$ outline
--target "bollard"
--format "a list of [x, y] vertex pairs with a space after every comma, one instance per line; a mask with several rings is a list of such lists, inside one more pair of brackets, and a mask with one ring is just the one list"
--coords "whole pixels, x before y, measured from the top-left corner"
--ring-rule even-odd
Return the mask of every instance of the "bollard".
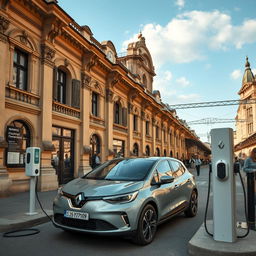
[[247, 173], [247, 195], [248, 201], [247, 199], [248, 207], [248, 222], [250, 230], [255, 230], [255, 204], [254, 206], [255, 200], [254, 183], [254, 172], [250, 172], [252, 173]]

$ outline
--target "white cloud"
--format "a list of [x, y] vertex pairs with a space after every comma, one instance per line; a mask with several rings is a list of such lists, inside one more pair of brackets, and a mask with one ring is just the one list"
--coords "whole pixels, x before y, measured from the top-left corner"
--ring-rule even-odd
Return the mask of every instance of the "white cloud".
[[176, 0], [175, 5], [179, 7], [179, 9], [180, 9], [184, 8], [185, 4], [185, 0]]
[[200, 99], [200, 95], [198, 94], [194, 94], [194, 93], [192, 94], [181, 94], [177, 96], [177, 102], [181, 103], [185, 103], [198, 102]]
[[[245, 20], [241, 25], [233, 25], [231, 16], [216, 10], [211, 12], [197, 11], [185, 12], [170, 20], [169, 23], [164, 26], [157, 24], [147, 24], [141, 27], [142, 34], [146, 39], [146, 43], [152, 55], [154, 64], [157, 69], [167, 62], [181, 63], [187, 63], [207, 58], [207, 54], [209, 50], [214, 51], [221, 51], [230, 49], [231, 47], [242, 48], [244, 44], [256, 42], [256, 19]], [[137, 41], [137, 35], [135, 35], [131, 38], [123, 43], [123, 50], [126, 50], [128, 43], [133, 41]]]
[[234, 70], [230, 75], [230, 77], [234, 80], [240, 79], [242, 76], [242, 71], [238, 69]]
[[182, 87], [185, 88], [189, 86], [190, 85], [190, 81], [188, 81], [185, 77], [181, 77], [177, 79], [176, 78], [176, 83]]

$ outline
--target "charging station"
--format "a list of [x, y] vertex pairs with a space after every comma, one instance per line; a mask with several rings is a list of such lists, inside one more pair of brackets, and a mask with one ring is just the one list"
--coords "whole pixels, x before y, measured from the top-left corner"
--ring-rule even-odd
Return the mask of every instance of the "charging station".
[[235, 196], [236, 194], [235, 177], [233, 169], [233, 161], [234, 157], [233, 146], [233, 130], [230, 128], [221, 128], [217, 129], [211, 129], [212, 155], [212, 164], [213, 194], [213, 236], [214, 240], [218, 241], [229, 242], [235, 242], [237, 237], [236, 230], [236, 200]]
[[41, 175], [40, 174], [40, 148], [38, 147], [29, 147], [26, 149], [25, 162], [25, 174], [28, 176], [30, 176], [30, 196], [29, 213], [28, 211], [27, 215], [34, 215], [38, 213], [35, 210], [35, 198], [36, 180], [37, 176]]

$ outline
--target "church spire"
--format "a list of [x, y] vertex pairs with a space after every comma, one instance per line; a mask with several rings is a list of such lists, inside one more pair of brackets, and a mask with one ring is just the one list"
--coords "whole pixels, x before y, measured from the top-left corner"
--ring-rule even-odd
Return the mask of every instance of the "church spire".
[[246, 56], [245, 71], [243, 76], [242, 85], [246, 84], [247, 83], [253, 82], [254, 80], [254, 76], [251, 70], [249, 61], [248, 60], [248, 56]]

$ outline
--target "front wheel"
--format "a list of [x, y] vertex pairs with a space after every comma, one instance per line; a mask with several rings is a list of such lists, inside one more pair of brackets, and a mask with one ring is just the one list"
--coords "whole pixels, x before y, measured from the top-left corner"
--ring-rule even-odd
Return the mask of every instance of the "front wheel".
[[133, 241], [138, 244], [141, 245], [146, 245], [152, 242], [155, 236], [156, 231], [157, 227], [157, 214], [155, 208], [151, 205], [146, 205], [141, 214], [138, 223], [138, 225], [136, 233], [133, 238]]
[[196, 216], [198, 209], [198, 195], [196, 191], [194, 190], [191, 195], [190, 201], [188, 209], [184, 211], [184, 212], [187, 218], [188, 217], [192, 217]]

